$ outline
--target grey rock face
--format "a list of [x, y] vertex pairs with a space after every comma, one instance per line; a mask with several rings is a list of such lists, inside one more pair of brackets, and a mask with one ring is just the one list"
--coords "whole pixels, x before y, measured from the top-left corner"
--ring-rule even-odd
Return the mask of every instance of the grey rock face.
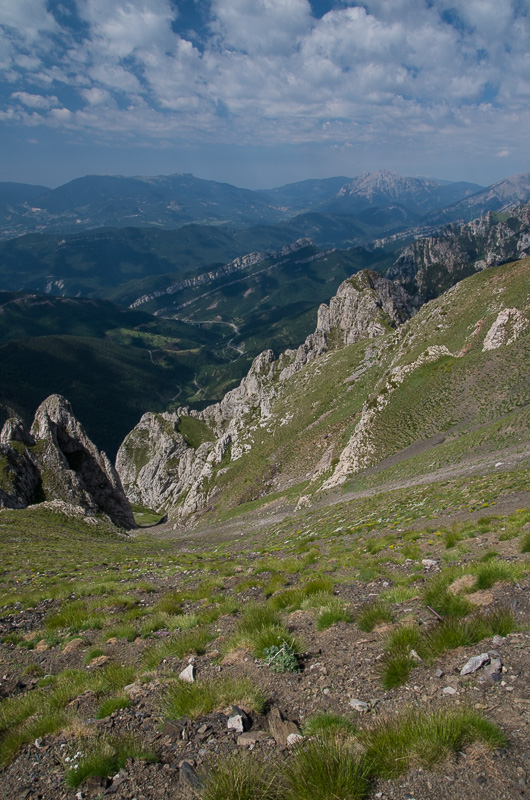
[[26, 431], [23, 421], [18, 417], [11, 417], [6, 420], [0, 434], [0, 444], [10, 445], [14, 441], [22, 443], [26, 445], [34, 445], [34, 438]]
[[329, 334], [332, 330], [336, 330], [341, 338], [341, 344], [351, 344], [363, 338], [372, 338], [383, 334], [390, 328], [394, 328], [406, 321], [411, 315], [412, 308], [411, 299], [403, 288], [369, 270], [364, 270], [341, 284], [336, 294], [330, 301], [329, 308], [324, 305], [320, 306], [317, 325], [317, 329]]
[[286, 380], [315, 358], [321, 356], [333, 345], [347, 345], [366, 338], [374, 338], [403, 323], [415, 312], [414, 301], [401, 286], [369, 270], [363, 270], [342, 283], [328, 305], [323, 304], [319, 307], [316, 331], [308, 337], [292, 356], [292, 351], [288, 351], [279, 358], [289, 362], [283, 368], [280, 374], [280, 380]]
[[508, 220], [499, 223], [491, 213], [462, 225], [449, 225], [435, 236], [419, 239], [405, 249], [387, 273], [388, 278], [396, 281], [418, 297], [419, 302], [434, 298], [462, 279], [480, 270], [530, 255], [530, 202], [515, 210]]
[[[203, 487], [213, 475], [214, 469], [222, 460], [230, 444], [230, 436], [224, 433], [217, 438], [212, 432], [212, 442], [204, 442], [194, 449], [179, 431], [181, 416], [191, 416], [191, 412], [184, 408], [182, 414], [144, 414], [136, 428], [126, 437], [117, 454], [116, 466], [129, 500], [162, 511], [179, 503], [175, 513], [176, 518], [183, 519], [205, 506], [207, 495]], [[194, 414], [199, 422], [204, 422], [198, 414]]]
[[2, 431], [0, 453], [7, 461], [12, 473], [11, 492], [0, 491], [0, 505], [17, 508], [23, 508], [30, 504], [44, 500], [58, 500], [73, 506], [78, 506], [90, 513], [105, 513], [115, 525], [125, 528], [136, 527], [130, 504], [125, 496], [118, 475], [105, 454], [97, 449], [74, 416], [70, 404], [62, 396], [52, 395], [44, 401], [38, 409], [30, 433], [26, 432], [20, 420], [8, 420]]
[[[413, 303], [403, 288], [371, 271], [363, 270], [344, 282], [328, 306], [322, 305], [319, 310], [317, 328], [296, 351], [288, 350], [276, 360], [272, 350], [266, 350], [255, 358], [247, 375], [236, 388], [227, 393], [221, 401], [199, 412], [183, 408], [175, 414], [145, 414], [137, 426], [127, 437], [119, 450], [116, 465], [129, 499], [159, 510], [169, 510], [172, 518], [182, 521], [205, 508], [215, 495], [215, 476], [230, 447], [230, 460], [235, 461], [252, 448], [252, 431], [268, 425], [283, 424], [272, 416], [273, 403], [287, 388], [286, 382], [307, 363], [325, 354], [329, 348], [353, 343], [364, 338], [376, 337], [401, 324], [414, 313]], [[187, 417], [204, 424], [212, 439], [193, 449], [179, 431], [180, 419]]]
[[39, 501], [40, 473], [30, 451], [25, 447], [20, 447], [18, 440], [14, 440], [13, 445], [4, 442], [7, 437], [4, 426], [2, 433], [2, 442], [0, 446], [0, 463], [1, 467], [0, 488], [0, 508], [25, 508], [28, 504]]

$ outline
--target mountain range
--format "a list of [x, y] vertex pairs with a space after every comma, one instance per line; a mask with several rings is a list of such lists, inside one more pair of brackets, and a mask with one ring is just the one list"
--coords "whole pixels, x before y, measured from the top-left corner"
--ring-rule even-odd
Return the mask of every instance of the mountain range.
[[[183, 260], [188, 247], [201, 247], [204, 260], [208, 259], [211, 232], [217, 235], [218, 254], [233, 254], [234, 239], [219, 228], [188, 226], [176, 231], [148, 231], [144, 229], [106, 229], [73, 236], [31, 235], [0, 243], [0, 287], [7, 289], [0, 310], [0, 354], [4, 377], [0, 400], [3, 419], [15, 412], [28, 422], [35, 407], [54, 391], [66, 395], [81, 412], [89, 434], [113, 456], [124, 436], [145, 410], [162, 412], [186, 403], [201, 409], [238, 385], [257, 353], [270, 348], [277, 352], [297, 346], [315, 327], [318, 305], [327, 301], [345, 278], [367, 267], [403, 285], [417, 307], [478, 270], [528, 254], [530, 231], [528, 204], [514, 211], [489, 213], [474, 222], [447, 226], [427, 238], [397, 237], [344, 250], [320, 248], [307, 237], [274, 250], [259, 250], [231, 260], [210, 263], [203, 269]], [[107, 298], [122, 305], [104, 304], [100, 298]], [[90, 302], [70, 296], [89, 295]], [[103, 404], [108, 412], [102, 416], [97, 411]]]
[[344, 177], [298, 182], [267, 191], [253, 191], [218, 182], [199, 179], [190, 174], [129, 178], [117, 176], [88, 176], [76, 179], [55, 189], [39, 191], [40, 187], [9, 184], [0, 184], [0, 222], [1, 238], [6, 239], [28, 233], [71, 233], [102, 227], [151, 227], [173, 229], [191, 223], [223, 225], [238, 228], [284, 221], [302, 212], [317, 211], [321, 213], [356, 214], [375, 207], [399, 205], [409, 222], [480, 191], [483, 187], [463, 182], [451, 183], [421, 178], [403, 178], [389, 169], [364, 174], [354, 179]]

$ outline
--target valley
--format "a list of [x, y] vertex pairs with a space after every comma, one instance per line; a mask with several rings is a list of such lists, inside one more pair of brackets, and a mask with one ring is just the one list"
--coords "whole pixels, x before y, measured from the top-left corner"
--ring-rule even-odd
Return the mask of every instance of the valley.
[[[530, 222], [526, 175], [484, 188], [409, 178], [386, 172], [292, 184], [252, 197], [218, 185], [202, 186], [192, 175], [146, 180], [110, 179], [104, 204], [100, 177], [46, 193], [38, 187], [11, 189], [10, 225], [29, 226], [29, 203], [40, 202], [39, 224], [65, 226], [59, 233], [25, 234], [0, 245], [0, 355], [3, 415], [0, 439], [0, 531], [3, 563], [0, 578], [0, 794], [8, 800], [81, 800], [113, 795], [119, 800], [326, 800], [345, 797], [361, 800], [510, 800], [528, 795], [530, 592]], [[170, 185], [190, 194], [188, 207], [175, 189], [174, 231], [120, 227], [141, 195], [144, 214], [161, 208]], [[71, 234], [66, 216], [80, 213], [70, 197], [83, 198], [87, 231]], [[89, 231], [88, 226], [120, 220], [118, 227]]]

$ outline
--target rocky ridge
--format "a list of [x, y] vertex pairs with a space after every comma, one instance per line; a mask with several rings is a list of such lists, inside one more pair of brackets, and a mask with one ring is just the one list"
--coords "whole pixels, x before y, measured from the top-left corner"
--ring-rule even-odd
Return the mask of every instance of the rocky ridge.
[[[310, 362], [324, 354], [329, 348], [349, 344], [364, 338], [374, 338], [403, 323], [413, 312], [412, 301], [403, 288], [367, 269], [344, 281], [328, 305], [321, 305], [318, 314], [317, 328], [297, 350], [287, 350], [276, 360], [272, 350], [266, 350], [255, 358], [247, 375], [235, 389], [227, 393], [221, 401], [199, 412], [183, 408], [171, 415], [146, 414], [125, 440], [118, 453], [116, 466], [129, 499], [159, 509], [171, 509], [169, 513], [181, 522], [207, 506], [216, 492], [212, 479], [224, 460], [233, 462], [252, 450], [253, 433], [270, 422], [272, 404], [286, 389], [289, 379]], [[180, 419], [190, 417], [208, 427], [212, 438], [194, 449], [179, 431]]]
[[284, 257], [305, 247], [313, 245], [312, 239], [302, 238], [291, 244], [285, 246], [279, 250], [271, 252], [263, 251], [253, 252], [237, 258], [219, 268], [197, 276], [174, 283], [163, 289], [141, 296], [128, 307], [133, 309], [164, 296], [174, 294], [185, 289], [206, 285], [237, 272], [242, 271], [267, 259]]
[[81, 508], [86, 515], [104, 514], [117, 526], [128, 529], [136, 527], [133, 514], [116, 471], [105, 454], [97, 449], [75, 417], [69, 402], [59, 395], [51, 395], [38, 408], [30, 431], [26, 430], [21, 420], [17, 418], [11, 418], [6, 421], [0, 435], [0, 463], [2, 467], [2, 484], [0, 488], [0, 507], [13, 508], [24, 508], [37, 502], [48, 501], [58, 501]]
[[530, 203], [525, 203], [502, 221], [491, 212], [464, 225], [449, 225], [436, 235], [418, 239], [404, 249], [394, 264], [387, 273], [387, 277], [398, 282], [421, 303], [436, 297], [455, 283], [482, 269], [528, 256], [530, 252]]
[[[270, 496], [271, 508], [281, 495], [305, 506], [319, 489], [333, 489], [360, 472], [363, 483], [374, 470], [394, 469], [424, 475], [428, 461], [453, 469], [456, 462], [463, 463], [486, 446], [502, 448], [515, 441], [526, 428], [527, 391], [520, 377], [526, 373], [530, 303], [528, 276], [530, 260], [524, 259], [490, 270], [481, 270], [423, 306], [418, 312], [402, 287], [366, 270], [345, 281], [329, 305], [320, 307], [317, 328], [297, 350], [286, 350], [277, 360], [270, 349], [258, 355], [244, 380], [219, 402], [199, 412], [181, 407], [171, 419], [145, 417], [124, 442], [117, 465], [128, 497], [167, 513], [176, 524], [190, 523], [207, 511], [228, 509]], [[170, 441], [161, 445], [160, 426]], [[427, 455], [437, 445], [436, 455]]]

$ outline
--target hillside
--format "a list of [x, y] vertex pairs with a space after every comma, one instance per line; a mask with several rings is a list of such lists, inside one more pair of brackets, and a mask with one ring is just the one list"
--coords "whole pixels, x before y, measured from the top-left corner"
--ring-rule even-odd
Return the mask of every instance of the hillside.
[[[141, 311], [125, 310], [105, 301], [83, 298], [60, 298], [38, 295], [0, 293], [0, 362], [2, 373], [0, 404], [3, 408], [2, 421], [14, 410], [28, 425], [38, 405], [51, 393], [62, 394], [70, 399], [92, 439], [112, 457], [127, 432], [147, 409], [165, 410], [180, 398], [192, 398], [197, 392], [197, 381], [205, 382], [215, 397], [215, 386], [221, 393], [232, 376], [229, 361], [234, 358], [231, 352], [223, 352], [223, 329], [213, 326], [207, 331], [198, 326], [188, 326], [175, 320], [161, 320]], [[241, 371], [232, 377], [239, 380]]]
[[[316, 332], [296, 351], [288, 351], [277, 360], [269, 350], [256, 359], [247, 378], [220, 403], [197, 413], [184, 409], [164, 421], [146, 420], [126, 439], [118, 457], [117, 467], [129, 496], [165, 510], [181, 521], [206, 509], [217, 518], [251, 502], [268, 503], [317, 500], [320, 491], [353, 481], [356, 487], [368, 487], [389, 480], [421, 479], [432, 470], [461, 469], [496, 451], [515, 449], [528, 441], [528, 319], [530, 299], [530, 260], [524, 259], [516, 263], [485, 270], [461, 282], [414, 314], [414, 302], [394, 284], [364, 271], [342, 285], [329, 307], [321, 307]], [[165, 492], [157, 495], [156, 483], [148, 478], [158, 462], [157, 451], [161, 438], [174, 455], [158, 475]], [[190, 424], [203, 431], [198, 444], [182, 438], [179, 427]]]
[[[318, 791], [325, 800], [347, 787], [347, 797], [448, 800], [456, 793], [467, 800], [494, 800], [522, 796], [528, 776], [528, 689], [530, 505], [528, 455], [519, 465], [508, 461], [463, 477], [443, 477], [426, 488], [420, 484], [330, 496], [311, 509], [281, 511], [278, 505], [247, 506], [239, 518], [186, 531], [166, 523], [126, 536], [101, 519], [56, 502], [17, 511], [0, 510], [3, 561], [0, 630], [0, 653], [3, 669], [0, 691], [0, 793], [7, 800], [37, 792], [43, 800], [73, 800], [77, 797], [111, 794], [122, 800], [155, 794], [161, 800], [220, 797], [232, 800], [242, 787], [252, 800], [306, 800]], [[270, 778], [277, 792], [263, 794]]]
[[[30, 431], [13, 419], [1, 431], [0, 504], [34, 501], [28, 508], [1, 508], [0, 635], [0, 794], [4, 799], [77, 800], [84, 797], [153, 798], [160, 800], [307, 800], [314, 798], [477, 800], [523, 797], [528, 785], [530, 594], [530, 257], [479, 270], [420, 307], [402, 285], [366, 268], [347, 278], [318, 312], [316, 328], [296, 350], [261, 352], [241, 383], [203, 411], [148, 412], [124, 440], [115, 464], [141, 529], [125, 531], [131, 512], [113, 468], [86, 435], [65, 399], [51, 396], [39, 408]], [[189, 345], [194, 339], [186, 325], [88, 299], [3, 295], [5, 348], [20, 345], [9, 331], [45, 333], [59, 318], [73, 333], [78, 325], [94, 337], [57, 336], [63, 358], [68, 339], [85, 347], [74, 354], [79, 366], [89, 364], [88, 342], [106, 345], [139, 336], [143, 347], [169, 348], [170, 329]], [[109, 400], [123, 404], [128, 397], [115, 391], [117, 363], [108, 363]], [[12, 465], [24, 462], [27, 482], [16, 486]], [[29, 345], [51, 338], [38, 334]]]

